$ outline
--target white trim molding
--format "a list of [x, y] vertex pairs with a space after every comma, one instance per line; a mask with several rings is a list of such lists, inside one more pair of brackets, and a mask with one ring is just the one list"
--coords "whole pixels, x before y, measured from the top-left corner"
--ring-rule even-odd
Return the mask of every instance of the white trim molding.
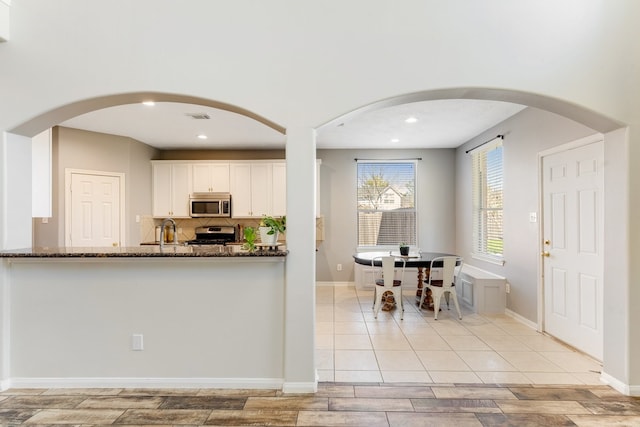
[[317, 381], [313, 382], [285, 382], [282, 386], [282, 393], [317, 393]]
[[[283, 379], [279, 378], [131, 378], [127, 377], [119, 378], [108, 378], [88, 377], [86, 378], [13, 378], [8, 381], [9, 388], [150, 388], [200, 388], [251, 389], [283, 389]], [[3, 387], [7, 382], [2, 382]]]
[[628, 385], [603, 371], [601, 374], [600, 380], [607, 384], [613, 388], [617, 391], [627, 396], [640, 396], [640, 385]]
[[350, 282], [346, 281], [342, 282], [326, 281], [316, 281], [316, 287], [355, 287], [355, 282]]
[[509, 309], [505, 309], [505, 314], [510, 317], [531, 328], [536, 331], [541, 332], [540, 331], [536, 322], [531, 321]]

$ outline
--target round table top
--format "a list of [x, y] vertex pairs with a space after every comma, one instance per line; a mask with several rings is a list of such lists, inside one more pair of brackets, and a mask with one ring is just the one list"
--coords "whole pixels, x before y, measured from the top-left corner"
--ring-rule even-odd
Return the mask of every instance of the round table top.
[[[431, 262], [434, 258], [446, 256], [457, 256], [453, 254], [434, 252], [410, 252], [409, 256], [401, 256], [399, 251], [379, 251], [375, 252], [359, 252], [352, 255], [356, 263], [363, 265], [367, 265], [371, 266], [373, 259], [389, 255], [397, 257], [397, 266], [402, 266], [402, 259], [404, 259], [406, 263], [406, 267], [430, 267]], [[377, 266], [381, 266], [381, 260], [375, 260], [373, 265]]]

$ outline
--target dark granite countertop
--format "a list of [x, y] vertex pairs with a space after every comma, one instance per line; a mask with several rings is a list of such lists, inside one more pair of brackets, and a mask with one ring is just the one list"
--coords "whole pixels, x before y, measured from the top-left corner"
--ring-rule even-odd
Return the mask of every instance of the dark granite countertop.
[[6, 250], [0, 251], [0, 258], [115, 258], [156, 257], [225, 257], [229, 258], [238, 257], [285, 257], [289, 252], [281, 247], [276, 248], [259, 249], [252, 253], [240, 250], [224, 251], [215, 248], [207, 247], [166, 245], [162, 248], [158, 245], [146, 245], [148, 246], [124, 247], [42, 247]]

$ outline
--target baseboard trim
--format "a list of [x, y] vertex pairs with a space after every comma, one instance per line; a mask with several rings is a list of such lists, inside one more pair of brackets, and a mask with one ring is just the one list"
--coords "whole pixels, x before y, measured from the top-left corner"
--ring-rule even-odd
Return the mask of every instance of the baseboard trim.
[[1, 381], [0, 382], [0, 391], [5, 391], [11, 388], [11, 381], [9, 380], [3, 380]]
[[282, 386], [282, 393], [317, 393], [317, 381], [312, 382], [285, 382]]
[[617, 391], [627, 396], [640, 396], [640, 386], [636, 385], [636, 386], [629, 385], [606, 373], [602, 371], [600, 378], [603, 382], [607, 384], [613, 388]]
[[343, 281], [345, 282], [331, 281], [316, 281], [316, 286], [319, 287], [323, 287], [325, 286], [330, 287], [355, 287], [355, 282]]
[[259, 378], [13, 378], [8, 381], [8, 388], [215, 388], [238, 389], [281, 389], [284, 382], [282, 378], [269, 378], [265, 379]]
[[516, 313], [511, 310], [507, 309], [505, 309], [505, 315], [511, 317], [529, 327], [535, 330], [538, 330], [537, 323], [531, 321]]

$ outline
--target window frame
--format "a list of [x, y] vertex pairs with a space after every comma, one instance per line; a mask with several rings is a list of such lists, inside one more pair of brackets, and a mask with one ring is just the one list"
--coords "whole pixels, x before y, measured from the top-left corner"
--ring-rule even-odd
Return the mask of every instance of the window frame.
[[[360, 182], [359, 165], [366, 164], [411, 164], [413, 169], [413, 196], [414, 228], [415, 232], [414, 239], [415, 243], [410, 245], [413, 248], [419, 247], [418, 242], [419, 235], [418, 206], [418, 159], [395, 160], [383, 159], [369, 159], [365, 160], [361, 159], [356, 159], [356, 248], [357, 251], [387, 250], [396, 249], [401, 242], [399, 241], [393, 244], [369, 245], [360, 245], [360, 214], [364, 211], [372, 211], [368, 209], [360, 209], [360, 202], [359, 193]], [[385, 206], [385, 197], [383, 194], [380, 199], [380, 205]], [[378, 209], [378, 211], [386, 211], [383, 209]]]
[[[504, 244], [504, 147], [502, 137], [495, 140], [476, 150], [472, 153], [472, 236], [472, 249], [471, 254], [472, 258], [504, 266], [505, 261], [503, 245], [500, 254], [493, 253], [488, 250], [490, 246], [489, 238], [491, 234], [488, 216], [488, 212], [499, 212], [500, 241]], [[500, 178], [500, 208], [490, 207], [488, 177], [487, 155], [497, 149], [501, 149], [499, 170]], [[494, 168], [493, 173], [497, 172]]]

